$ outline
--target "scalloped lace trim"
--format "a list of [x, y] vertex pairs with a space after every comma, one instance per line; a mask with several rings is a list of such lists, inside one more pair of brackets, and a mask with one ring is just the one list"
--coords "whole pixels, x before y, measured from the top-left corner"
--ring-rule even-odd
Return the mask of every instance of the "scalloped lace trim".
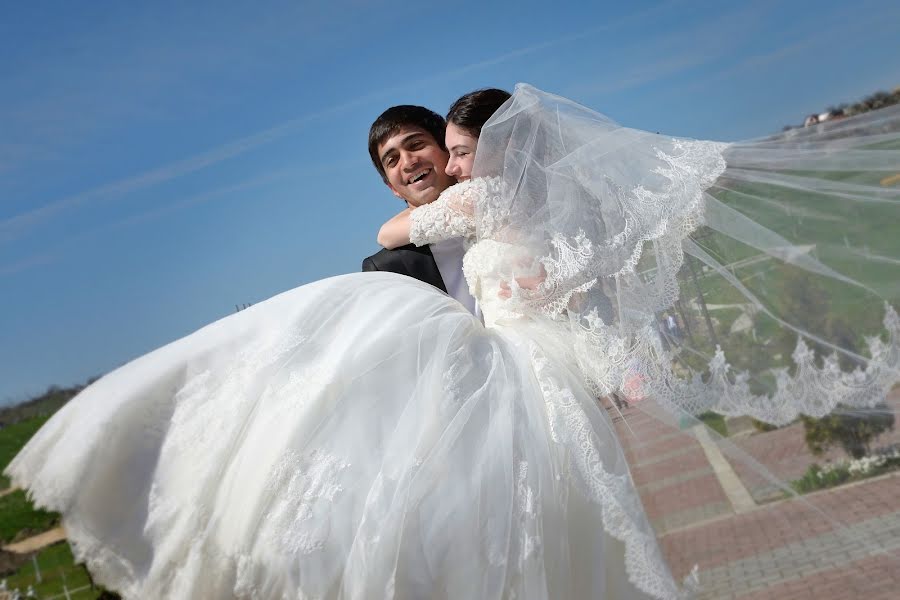
[[546, 402], [552, 439], [570, 449], [572, 465], [582, 481], [585, 495], [601, 507], [604, 528], [607, 533], [625, 544], [625, 566], [630, 581], [643, 592], [661, 600], [691, 598], [697, 587], [696, 573], [692, 572], [681, 589], [674, 581], [658, 546], [655, 535], [646, 518], [640, 499], [628, 473], [614, 474], [604, 468], [591, 423], [570, 389], [556, 381], [540, 348], [532, 343], [530, 347], [532, 365]]
[[711, 411], [730, 416], [746, 415], [779, 426], [786, 425], [801, 415], [820, 417], [827, 415], [839, 405], [860, 408], [871, 408], [883, 402], [886, 395], [900, 379], [900, 318], [892, 306], [886, 303], [883, 324], [888, 333], [888, 343], [877, 337], [866, 338], [870, 356], [864, 368], [858, 366], [853, 372], [841, 371], [837, 355], [831, 354], [823, 359], [821, 367], [817, 366], [817, 354], [800, 337], [792, 356], [795, 366], [793, 377], [787, 368], [774, 369], [775, 389], [771, 395], [759, 395], [751, 392], [748, 373], [742, 371], [731, 376], [732, 368], [720, 347], [709, 364], [709, 377], [705, 382], [696, 374], [690, 381], [680, 380], [673, 384], [674, 374], [670, 373], [651, 388], [655, 397], [676, 405], [683, 410], [695, 414]]

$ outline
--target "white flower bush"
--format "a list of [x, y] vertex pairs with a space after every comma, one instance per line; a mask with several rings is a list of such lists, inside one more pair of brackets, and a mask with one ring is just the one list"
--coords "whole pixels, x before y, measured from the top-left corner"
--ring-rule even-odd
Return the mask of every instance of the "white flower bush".
[[824, 479], [832, 473], [846, 468], [844, 462], [839, 462], [831, 464], [827, 464], [819, 469], [817, 472], [817, 477], [820, 479]]
[[815, 464], [810, 465], [803, 477], [791, 482], [791, 486], [799, 493], [804, 493], [836, 486], [849, 481], [861, 479], [900, 467], [900, 443], [890, 447], [882, 449], [874, 454], [858, 459], [846, 461], [840, 461], [822, 466]]
[[850, 474], [855, 476], [868, 474], [876, 468], [882, 466], [887, 462], [887, 458], [883, 455], [874, 455], [861, 458], [862, 459], [852, 460], [848, 465], [848, 470]]
[[878, 468], [883, 466], [890, 460], [900, 459], [900, 446], [895, 446], [876, 454], [848, 461], [841, 461], [823, 466], [817, 473], [818, 479], [824, 479], [834, 472], [845, 470], [853, 477], [865, 476], [871, 473]]

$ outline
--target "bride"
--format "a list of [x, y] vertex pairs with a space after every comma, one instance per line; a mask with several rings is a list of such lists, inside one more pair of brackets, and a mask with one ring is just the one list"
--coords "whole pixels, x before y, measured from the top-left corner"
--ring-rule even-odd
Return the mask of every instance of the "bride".
[[[627, 129], [570, 102], [522, 84], [481, 129], [451, 123], [447, 135], [478, 140], [475, 162], [452, 167], [460, 181], [433, 203], [402, 214], [384, 226], [379, 238], [386, 246], [465, 238], [464, 274], [484, 316], [484, 324], [433, 286], [387, 272], [339, 276], [296, 288], [211, 325], [121, 367], [83, 391], [40, 430], [6, 470], [40, 505], [61, 512], [73, 550], [101, 583], [131, 598], [678, 598], [697, 582], [675, 583], [637, 493], [613, 420], [597, 399], [639, 380], [645, 400], [637, 406], [659, 419], [683, 418], [711, 409], [727, 414], [747, 414], [779, 424], [801, 414], [822, 415], [844, 404], [859, 409], [875, 406], [899, 377], [897, 345], [873, 341], [868, 356], [834, 320], [782, 317], [777, 277], [748, 275], [724, 256], [771, 267], [773, 261], [877, 296], [877, 282], [851, 280], [822, 257], [800, 252], [772, 223], [770, 230], [709, 193], [724, 188], [758, 206], [784, 201], [781, 213], [815, 221], [815, 212], [780, 199], [776, 186], [890, 206], [895, 199], [863, 182], [809, 177], [817, 169], [884, 167], [897, 153], [884, 149], [866, 157], [860, 147], [896, 142], [896, 118], [814, 138], [763, 140], [739, 146], [684, 140]], [[760, 330], [777, 328], [811, 344], [801, 360], [827, 349], [836, 355], [823, 363], [812, 358], [772, 380], [762, 373], [772, 365], [736, 354], [746, 373], [730, 377], [722, 353], [697, 332], [692, 343], [677, 345], [661, 336], [654, 320], [681, 302], [688, 259], [707, 264], [696, 284], [709, 290], [721, 280], [753, 305]], [[877, 333], [879, 324], [866, 317], [853, 324], [855, 333]], [[760, 262], [747, 248], [769, 257]]]

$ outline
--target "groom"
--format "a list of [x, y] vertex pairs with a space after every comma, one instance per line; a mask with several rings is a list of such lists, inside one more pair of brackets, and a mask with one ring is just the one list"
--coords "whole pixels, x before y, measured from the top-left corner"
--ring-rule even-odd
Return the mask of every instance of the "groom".
[[[413, 208], [432, 202], [448, 187], [457, 181], [444, 172], [450, 155], [444, 145], [445, 121], [441, 116], [424, 107], [408, 105], [390, 107], [377, 118], [370, 128], [368, 142], [369, 154], [376, 169], [394, 194]], [[387, 271], [409, 276], [434, 286], [458, 300], [473, 314], [478, 314], [476, 301], [470, 294], [462, 272], [463, 242], [460, 237], [420, 247], [411, 244], [391, 250], [383, 249], [362, 262], [362, 271]]]

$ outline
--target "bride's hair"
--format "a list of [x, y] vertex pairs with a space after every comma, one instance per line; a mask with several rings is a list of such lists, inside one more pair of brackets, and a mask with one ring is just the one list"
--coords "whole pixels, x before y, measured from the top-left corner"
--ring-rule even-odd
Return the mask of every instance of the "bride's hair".
[[487, 121], [511, 96], [509, 92], [495, 88], [487, 88], [474, 91], [464, 95], [454, 102], [450, 108], [446, 117], [447, 123], [451, 123], [465, 131], [470, 135], [476, 138], [480, 137], [482, 127]]

